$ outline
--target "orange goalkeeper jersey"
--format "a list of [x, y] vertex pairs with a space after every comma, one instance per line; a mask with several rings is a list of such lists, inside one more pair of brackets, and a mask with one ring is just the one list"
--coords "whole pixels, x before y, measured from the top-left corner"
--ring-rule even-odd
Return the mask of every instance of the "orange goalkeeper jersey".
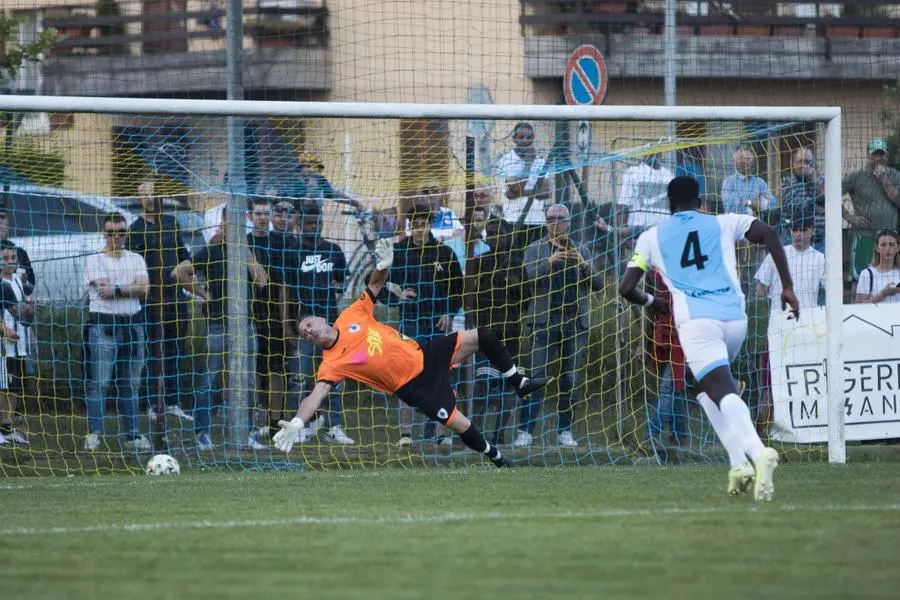
[[367, 287], [360, 298], [344, 310], [333, 325], [339, 334], [335, 345], [323, 351], [323, 359], [317, 374], [317, 380], [336, 384], [347, 378], [362, 382], [381, 392], [392, 393], [421, 373], [424, 367], [424, 355], [416, 342], [392, 328], [378, 322], [373, 315], [375, 301]]

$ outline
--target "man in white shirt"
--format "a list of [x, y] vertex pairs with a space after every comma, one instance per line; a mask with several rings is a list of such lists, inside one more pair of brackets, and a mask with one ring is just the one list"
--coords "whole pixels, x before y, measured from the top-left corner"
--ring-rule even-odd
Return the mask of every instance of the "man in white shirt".
[[670, 216], [667, 187], [674, 177], [673, 173], [661, 163], [657, 155], [651, 155], [644, 161], [626, 170], [620, 181], [620, 191], [617, 202], [620, 209], [627, 213], [627, 221], [628, 233], [635, 235], [666, 220]]
[[137, 421], [138, 405], [137, 391], [145, 357], [145, 337], [141, 315], [141, 301], [146, 298], [149, 287], [149, 277], [146, 263], [141, 255], [124, 249], [128, 228], [125, 218], [119, 213], [110, 213], [104, 222], [105, 247], [101, 253], [87, 256], [84, 279], [89, 292], [90, 304], [86, 330], [90, 355], [86, 404], [87, 402], [89, 432], [85, 440], [85, 450], [92, 451], [99, 449], [103, 426], [105, 401], [117, 364], [121, 366], [119, 379], [118, 414], [122, 417], [125, 436], [124, 446], [134, 450], [151, 450], [152, 445], [147, 437], [140, 434]]
[[[792, 244], [784, 247], [788, 265], [794, 284], [794, 291], [801, 309], [819, 306], [820, 291], [825, 287], [825, 255], [811, 247], [814, 230], [814, 214], [809, 211], [795, 213], [791, 218], [790, 228], [792, 237]], [[771, 376], [768, 349], [758, 356], [758, 372], [760, 395], [760, 403], [757, 419], [757, 426], [762, 436], [772, 417]], [[770, 316], [781, 304], [782, 285], [772, 258], [769, 254], [756, 273], [757, 295], [761, 297], [767, 296], [770, 300]], [[770, 332], [774, 325], [774, 322], [770, 317], [769, 324]]]
[[[546, 170], [546, 159], [538, 156], [534, 144], [534, 128], [530, 123], [520, 122], [515, 125], [512, 134], [514, 147], [502, 156], [496, 166], [497, 177], [501, 180], [503, 196], [503, 219], [513, 225], [522, 220], [523, 225], [536, 227], [543, 226], [546, 222], [545, 218], [544, 203], [549, 197], [549, 189]], [[528, 202], [529, 197], [533, 197], [530, 208], [523, 218], [522, 214]]]

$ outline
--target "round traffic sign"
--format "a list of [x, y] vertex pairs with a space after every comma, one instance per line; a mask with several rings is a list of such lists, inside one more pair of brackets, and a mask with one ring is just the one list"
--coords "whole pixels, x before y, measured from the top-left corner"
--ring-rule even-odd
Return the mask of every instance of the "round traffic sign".
[[572, 52], [567, 61], [564, 79], [564, 88], [566, 103], [570, 105], [598, 105], [602, 103], [606, 94], [608, 83], [607, 64], [602, 54], [596, 47], [589, 45], [581, 45]]

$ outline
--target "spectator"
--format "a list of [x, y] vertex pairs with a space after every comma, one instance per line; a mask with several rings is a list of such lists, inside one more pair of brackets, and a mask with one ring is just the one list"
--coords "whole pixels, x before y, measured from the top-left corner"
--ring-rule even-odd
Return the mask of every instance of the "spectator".
[[[527, 275], [535, 287], [529, 316], [534, 334], [532, 368], [536, 377], [547, 377], [552, 365], [560, 361], [557, 439], [559, 445], [565, 447], [577, 447], [572, 431], [572, 394], [576, 376], [580, 373], [587, 337], [591, 287], [596, 283], [599, 289], [603, 281], [594, 281], [595, 275], [587, 248], [572, 243], [568, 237], [569, 223], [569, 210], [563, 205], [552, 205], [547, 210], [546, 219], [548, 230], [547, 236], [526, 247], [524, 262]], [[544, 397], [542, 390], [531, 396], [522, 407], [520, 425], [515, 443], [516, 447], [526, 447], [532, 443], [537, 410]]]
[[722, 185], [721, 194], [722, 201], [726, 212], [756, 216], [774, 207], [775, 200], [770, 192], [766, 181], [754, 174], [756, 163], [755, 155], [750, 147], [742, 145], [734, 151], [733, 158], [735, 173], [726, 178]]
[[456, 214], [448, 207], [444, 206], [445, 195], [435, 183], [426, 186], [420, 191], [420, 195], [412, 199], [414, 204], [405, 208], [405, 238], [411, 235], [409, 215], [413, 206], [429, 206], [431, 213], [431, 234], [438, 242], [444, 242], [452, 238], [462, 239], [465, 234], [465, 228]]
[[149, 344], [150, 357], [147, 363], [150, 380], [147, 391], [150, 417], [155, 419], [156, 399], [161, 384], [164, 391], [165, 413], [189, 421], [193, 418], [182, 409], [180, 350], [179, 346], [181, 319], [180, 287], [174, 277], [174, 268], [189, 257], [174, 217], [162, 214], [162, 203], [159, 197], [154, 196], [154, 183], [149, 181], [141, 184], [139, 188], [143, 213], [129, 228], [126, 243], [127, 249], [142, 256], [148, 270], [150, 286], [145, 304], [146, 333]]
[[[668, 183], [674, 178], [672, 172], [661, 163], [657, 155], [651, 155], [639, 164], [628, 168], [622, 176], [617, 204], [621, 222], [627, 223], [615, 232], [627, 238], [638, 236], [641, 232], [661, 222], [670, 216], [666, 191]], [[598, 217], [597, 226], [601, 232], [608, 232], [610, 228], [604, 219]]]
[[285, 251], [286, 247], [283, 234], [271, 231], [272, 206], [267, 198], [255, 197], [250, 200], [249, 216], [253, 222], [253, 230], [246, 238], [256, 261], [265, 271], [266, 283], [252, 286], [250, 312], [255, 332], [257, 389], [267, 390], [268, 402], [268, 426], [261, 427], [248, 441], [249, 447], [257, 449], [260, 444], [259, 439], [274, 435], [279, 429], [277, 422], [283, 418], [284, 398], [287, 370], [287, 340], [288, 336], [286, 274], [296, 267], [290, 263], [293, 254]]
[[703, 148], [700, 146], [690, 146], [677, 151], [677, 163], [675, 172], [675, 176], [690, 176], [695, 178], [698, 182], [701, 196], [705, 196], [705, 177], [703, 163]]
[[[197, 395], [198, 403], [194, 408], [194, 430], [199, 450], [209, 450], [213, 447], [210, 435], [212, 395], [223, 396], [225, 387], [224, 373], [227, 303], [227, 272], [225, 235], [227, 206], [220, 210], [221, 222], [208, 244], [202, 248], [190, 259], [179, 264], [175, 272], [175, 277], [181, 285], [195, 296], [202, 299], [207, 328], [206, 343], [206, 361], [204, 389]], [[265, 272], [256, 261], [252, 252], [248, 256], [248, 270], [251, 281], [255, 285], [264, 286], [267, 281]], [[198, 276], [202, 278], [203, 284], [198, 280]]]
[[[687, 375], [685, 359], [674, 323], [674, 317], [669, 313], [657, 313], [654, 320], [653, 350], [652, 357], [659, 379], [658, 398], [656, 408], [648, 423], [651, 439], [658, 446], [665, 446], [662, 437], [668, 427], [671, 433], [671, 444], [678, 446], [689, 442], [689, 433], [686, 425], [687, 409]], [[649, 293], [671, 305], [671, 294], [659, 273], [654, 271], [652, 275], [653, 291]]]
[[875, 246], [870, 266], [866, 267], [860, 275], [856, 291], [855, 303], [900, 303], [900, 247], [900, 235], [894, 230], [880, 230], [875, 237]]
[[306, 201], [313, 201], [321, 211], [325, 199], [331, 199], [335, 197], [334, 188], [324, 175], [324, 165], [318, 157], [310, 154], [305, 154], [300, 158], [301, 166], [300, 174], [296, 183], [293, 195]]
[[[795, 212], [790, 218], [791, 244], [784, 247], [787, 263], [794, 282], [794, 291], [801, 309], [818, 306], [820, 294], [825, 285], [825, 255], [810, 245], [814, 236], [815, 210], [814, 206], [807, 204], [804, 208]], [[769, 327], [771, 331], [775, 321], [771, 316], [776, 311], [781, 311], [781, 301], [782, 285], [773, 260], [770, 254], [765, 259], [756, 274], [758, 297], [768, 297], [770, 304]], [[772, 419], [771, 374], [768, 349], [757, 355], [757, 373], [760, 402], [757, 423], [761, 437], [765, 437], [766, 431]]]
[[[26, 334], [28, 338], [28, 349], [30, 354], [25, 360], [25, 379], [23, 383], [23, 392], [32, 392], [36, 386], [37, 366], [37, 344], [36, 331], [33, 325], [33, 316], [35, 303], [34, 292], [36, 281], [30, 258], [26, 250], [20, 246], [14, 245], [17, 255], [17, 274], [25, 295], [23, 303], [30, 308], [29, 317], [22, 321], [26, 326]], [[9, 214], [5, 206], [0, 206], [0, 242], [9, 241], [10, 231], [10, 225]]]
[[[320, 316], [333, 323], [339, 314], [339, 300], [346, 277], [347, 264], [343, 251], [340, 246], [324, 238], [321, 232], [321, 212], [316, 204], [308, 203], [300, 215], [301, 231], [296, 260], [296, 280], [291, 283], [295, 286], [300, 312], [305, 315]], [[332, 388], [328, 396], [328, 405], [322, 417], [309, 423], [310, 435], [314, 434], [320, 423], [328, 429], [325, 436], [326, 441], [337, 444], [350, 445], [356, 442], [344, 432], [342, 425], [342, 383]], [[304, 394], [310, 393], [315, 383], [316, 363], [321, 361], [322, 349], [308, 341], [297, 333], [297, 353], [292, 353], [291, 362], [297, 363], [291, 372], [295, 371], [303, 377], [302, 389]]]
[[[391, 293], [400, 300], [401, 332], [422, 344], [440, 336], [451, 332], [453, 317], [462, 306], [462, 275], [457, 258], [449, 247], [438, 242], [431, 233], [429, 228], [431, 212], [428, 206], [415, 206], [411, 212], [411, 237], [394, 245], [394, 261], [390, 271]], [[401, 408], [401, 447], [411, 444], [411, 427], [412, 409], [404, 404]], [[425, 428], [425, 437], [434, 437], [434, 421], [429, 421]]]
[[296, 213], [295, 207], [293, 203], [285, 200], [275, 202], [272, 211], [272, 230], [280, 234], [285, 237], [288, 244], [292, 241], [295, 241], [294, 236]]
[[[519, 343], [521, 331], [521, 314], [525, 300], [527, 287], [522, 254], [520, 250], [510, 247], [511, 238], [506, 233], [501, 219], [491, 219], [485, 223], [487, 251], [477, 255], [471, 267], [466, 269], [467, 287], [467, 312], [472, 318], [471, 327], [486, 327], [492, 329], [507, 348], [515, 361], [519, 359]], [[495, 424], [488, 434], [492, 444], [504, 444], [504, 430], [515, 406], [515, 390], [504, 383], [505, 379], [488, 361], [477, 359], [475, 367], [475, 382], [473, 415], [479, 420], [478, 427], [485, 431], [486, 412], [495, 416]], [[477, 205], [473, 212], [476, 227], [483, 207]]]
[[849, 256], [849, 271], [851, 279], [858, 279], [868, 264], [868, 260], [874, 250], [874, 239], [871, 234], [879, 227], [896, 228], [898, 224], [898, 209], [900, 202], [900, 172], [885, 165], [888, 144], [882, 139], [873, 139], [868, 145], [868, 162], [865, 167], [845, 175], [842, 181], [843, 193], [848, 196], [853, 209], [852, 213], [844, 209], [844, 218], [852, 228], [844, 247], [845, 261]]
[[92, 451], [99, 449], [103, 428], [104, 406], [110, 384], [118, 365], [119, 415], [122, 419], [127, 447], [137, 450], [152, 450], [150, 439], [139, 433], [137, 418], [138, 406], [137, 390], [145, 357], [145, 337], [141, 317], [141, 301], [148, 297], [150, 282], [148, 270], [144, 259], [138, 254], [125, 249], [125, 240], [128, 230], [124, 217], [118, 213], [111, 213], [104, 221], [105, 246], [103, 252], [87, 256], [84, 276], [90, 299], [88, 321], [88, 342], [90, 350], [90, 366], [87, 384], [88, 435], [85, 440], [85, 450]]
[[[792, 171], [782, 179], [781, 190], [782, 194], [781, 201], [782, 215], [788, 216], [799, 214], [805, 214], [814, 215], [812, 246], [818, 251], [824, 254], [825, 232], [825, 211], [824, 178], [817, 175], [814, 164], [812, 151], [807, 148], [801, 148], [794, 152], [792, 160]], [[793, 227], [787, 226], [782, 241], [786, 246], [792, 243]]]
[[24, 388], [26, 358], [31, 356], [30, 348], [31, 340], [28, 323], [32, 321], [34, 312], [34, 304], [26, 302], [25, 285], [19, 276], [18, 255], [16, 246], [8, 240], [1, 240], [0, 245], [0, 305], [2, 313], [2, 325], [0, 325], [0, 335], [3, 339], [0, 357], [0, 421], [0, 446], [12, 443], [28, 445], [29, 441], [23, 432], [14, 427], [14, 419]]
[[538, 238], [542, 233], [545, 222], [544, 204], [549, 198], [549, 184], [546, 171], [546, 159], [538, 156], [534, 144], [535, 133], [532, 124], [525, 122], [515, 124], [512, 132], [513, 148], [505, 153], [499, 160], [496, 167], [496, 172], [501, 181], [503, 197], [503, 219], [523, 232], [523, 246]]

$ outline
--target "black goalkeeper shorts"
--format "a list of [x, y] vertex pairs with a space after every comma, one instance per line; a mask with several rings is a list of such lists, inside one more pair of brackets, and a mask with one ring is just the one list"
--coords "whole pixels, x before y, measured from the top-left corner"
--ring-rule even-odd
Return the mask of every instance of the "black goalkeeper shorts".
[[416, 408], [431, 419], [446, 425], [454, 418], [456, 410], [456, 394], [450, 382], [451, 361], [459, 343], [458, 333], [454, 332], [448, 335], [436, 337], [421, 347], [424, 357], [423, 371], [396, 391], [396, 395], [409, 405]]

